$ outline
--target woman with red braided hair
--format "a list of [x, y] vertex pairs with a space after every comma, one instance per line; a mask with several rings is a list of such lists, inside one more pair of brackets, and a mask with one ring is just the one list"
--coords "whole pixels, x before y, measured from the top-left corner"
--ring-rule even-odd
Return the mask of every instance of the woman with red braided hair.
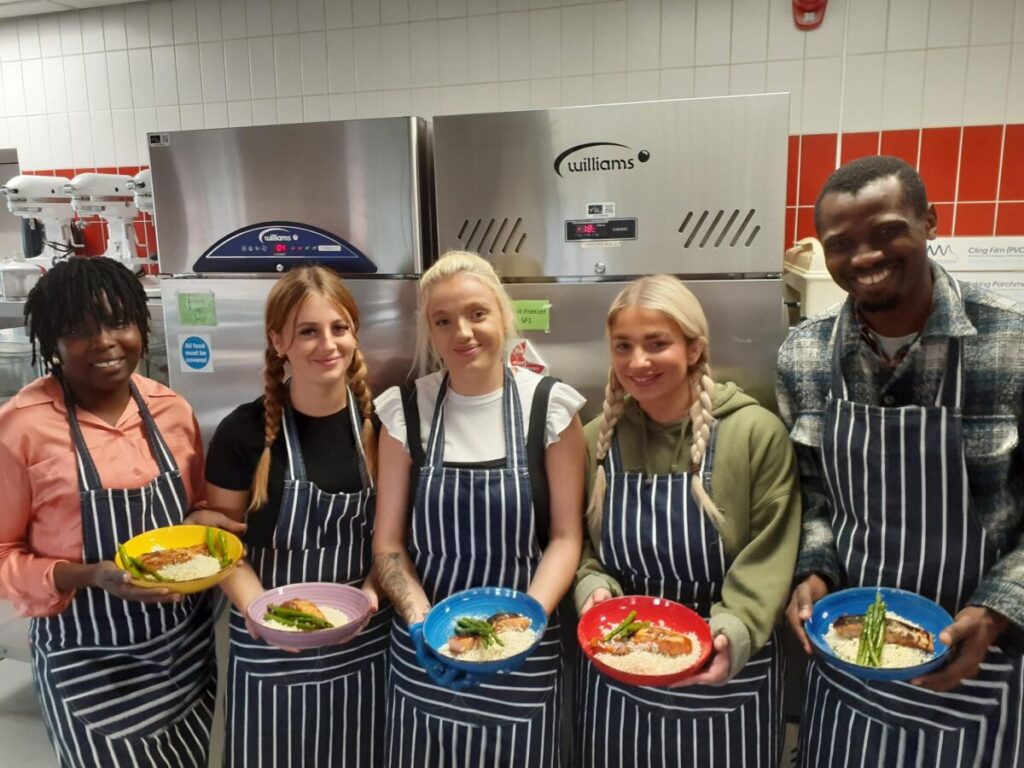
[[707, 320], [695, 296], [677, 279], [663, 275], [636, 279], [617, 296], [606, 317], [611, 361], [602, 414], [585, 427], [589, 497], [584, 553], [575, 583], [575, 602], [581, 614], [597, 603], [621, 594], [665, 597], [683, 603], [709, 619], [714, 639], [709, 666], [673, 689], [638, 689], [606, 679], [582, 656], [577, 697], [578, 766], [604, 764], [605, 755], [621, 755], [622, 766], [736, 765], [775, 768], [781, 754], [781, 655], [774, 629], [790, 588], [800, 530], [800, 502], [793, 451], [782, 423], [732, 383], [716, 383], [710, 375]]
[[384, 685], [390, 611], [379, 611], [359, 637], [348, 646], [288, 652], [271, 647], [246, 631], [244, 607], [264, 590], [298, 582], [325, 581], [361, 585], [376, 609], [378, 592], [369, 578], [375, 492], [376, 442], [366, 364], [358, 346], [359, 310], [341, 278], [325, 267], [311, 266], [294, 269], [276, 283], [267, 298], [264, 395], [239, 407], [223, 420], [211, 441], [206, 468], [209, 506], [244, 522], [248, 563], [222, 584], [232, 603], [226, 718], [225, 766], [255, 765], [259, 756], [281, 766], [378, 766], [382, 757]]

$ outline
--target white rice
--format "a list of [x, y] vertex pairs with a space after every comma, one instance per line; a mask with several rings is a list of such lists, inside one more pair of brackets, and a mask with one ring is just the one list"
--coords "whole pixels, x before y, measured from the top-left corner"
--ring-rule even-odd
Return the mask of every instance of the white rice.
[[[888, 642], [883, 645], [881, 659], [881, 668], [889, 669], [910, 667], [925, 663], [932, 658], [933, 654], [916, 648], [907, 647]], [[856, 664], [857, 655], [860, 638], [845, 638], [837, 633], [833, 624], [829, 629], [824, 638], [837, 657], [846, 662]], [[894, 613], [887, 611], [885, 617], [901, 621], [911, 626], [920, 627]]]
[[605, 665], [624, 672], [640, 675], [667, 675], [681, 672], [693, 666], [700, 657], [703, 648], [695, 633], [680, 633], [689, 638], [691, 642], [691, 652], [684, 655], [674, 656], [643, 650], [636, 650], [624, 655], [618, 655], [606, 653], [595, 653], [594, 657]]
[[[336, 628], [348, 624], [350, 620], [345, 613], [335, 608], [326, 606], [318, 605], [319, 609], [324, 616], [326, 620], [332, 624], [332, 628]], [[282, 623], [272, 618], [263, 618], [262, 623], [266, 626], [279, 630], [294, 632], [299, 632], [318, 631], [316, 630], [303, 630], [293, 626]]]
[[195, 580], [213, 575], [221, 571], [221, 565], [219, 560], [208, 555], [195, 554], [187, 561], [180, 563], [168, 565], [158, 570], [157, 574], [167, 580], [177, 582]]
[[447, 643], [438, 650], [442, 655], [468, 662], [487, 662], [496, 661], [512, 657], [530, 648], [536, 640], [537, 635], [535, 631], [531, 629], [524, 630], [513, 630], [497, 633], [505, 645], [494, 643], [485, 649], [482, 643], [470, 650], [457, 655], [451, 652]]

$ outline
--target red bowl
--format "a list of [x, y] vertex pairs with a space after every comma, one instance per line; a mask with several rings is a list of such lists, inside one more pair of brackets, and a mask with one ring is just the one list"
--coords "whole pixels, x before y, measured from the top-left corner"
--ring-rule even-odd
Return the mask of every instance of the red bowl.
[[[577, 627], [577, 639], [582, 651], [600, 672], [620, 682], [632, 685], [657, 686], [667, 686], [693, 675], [707, 662], [712, 650], [712, 638], [709, 626], [696, 612], [678, 603], [662, 598], [643, 596], [626, 596], [607, 600], [594, 606], [581, 617]], [[610, 667], [596, 658], [591, 647], [591, 640], [599, 637], [624, 620], [631, 611], [637, 611], [637, 620], [661, 621], [666, 628], [679, 632], [695, 634], [701, 645], [701, 653], [693, 665], [679, 672], [662, 675], [643, 675], [630, 673]]]

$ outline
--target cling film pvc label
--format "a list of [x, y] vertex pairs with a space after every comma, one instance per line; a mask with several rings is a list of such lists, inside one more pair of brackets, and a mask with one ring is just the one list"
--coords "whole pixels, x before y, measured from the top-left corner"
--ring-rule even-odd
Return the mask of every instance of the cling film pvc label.
[[538, 300], [513, 300], [513, 306], [516, 314], [517, 328], [521, 331], [533, 331], [550, 332], [550, 313], [551, 303], [546, 299]]
[[217, 326], [216, 301], [212, 291], [204, 292], [180, 292], [176, 294], [180, 321], [182, 326]]

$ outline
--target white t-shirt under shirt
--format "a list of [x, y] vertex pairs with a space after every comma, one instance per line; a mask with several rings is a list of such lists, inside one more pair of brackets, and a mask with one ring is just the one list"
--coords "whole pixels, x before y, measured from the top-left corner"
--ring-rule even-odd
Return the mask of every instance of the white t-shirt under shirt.
[[[502, 397], [503, 389], [479, 396], [466, 396], [457, 394], [449, 388], [444, 407], [445, 431], [444, 461], [455, 463], [472, 463], [505, 458]], [[564, 382], [559, 382], [551, 390], [546, 421], [545, 448], [556, 441], [585, 402], [584, 397]], [[391, 436], [402, 443], [408, 452], [406, 426], [400, 388], [393, 386], [377, 397], [375, 403], [377, 414]], [[425, 450], [428, 441], [436, 402], [443, 376], [439, 371], [416, 380], [417, 400], [420, 416], [420, 436]], [[524, 433], [528, 428], [534, 392], [542, 377], [526, 369], [513, 368], [513, 381], [518, 390], [522, 409]]]

